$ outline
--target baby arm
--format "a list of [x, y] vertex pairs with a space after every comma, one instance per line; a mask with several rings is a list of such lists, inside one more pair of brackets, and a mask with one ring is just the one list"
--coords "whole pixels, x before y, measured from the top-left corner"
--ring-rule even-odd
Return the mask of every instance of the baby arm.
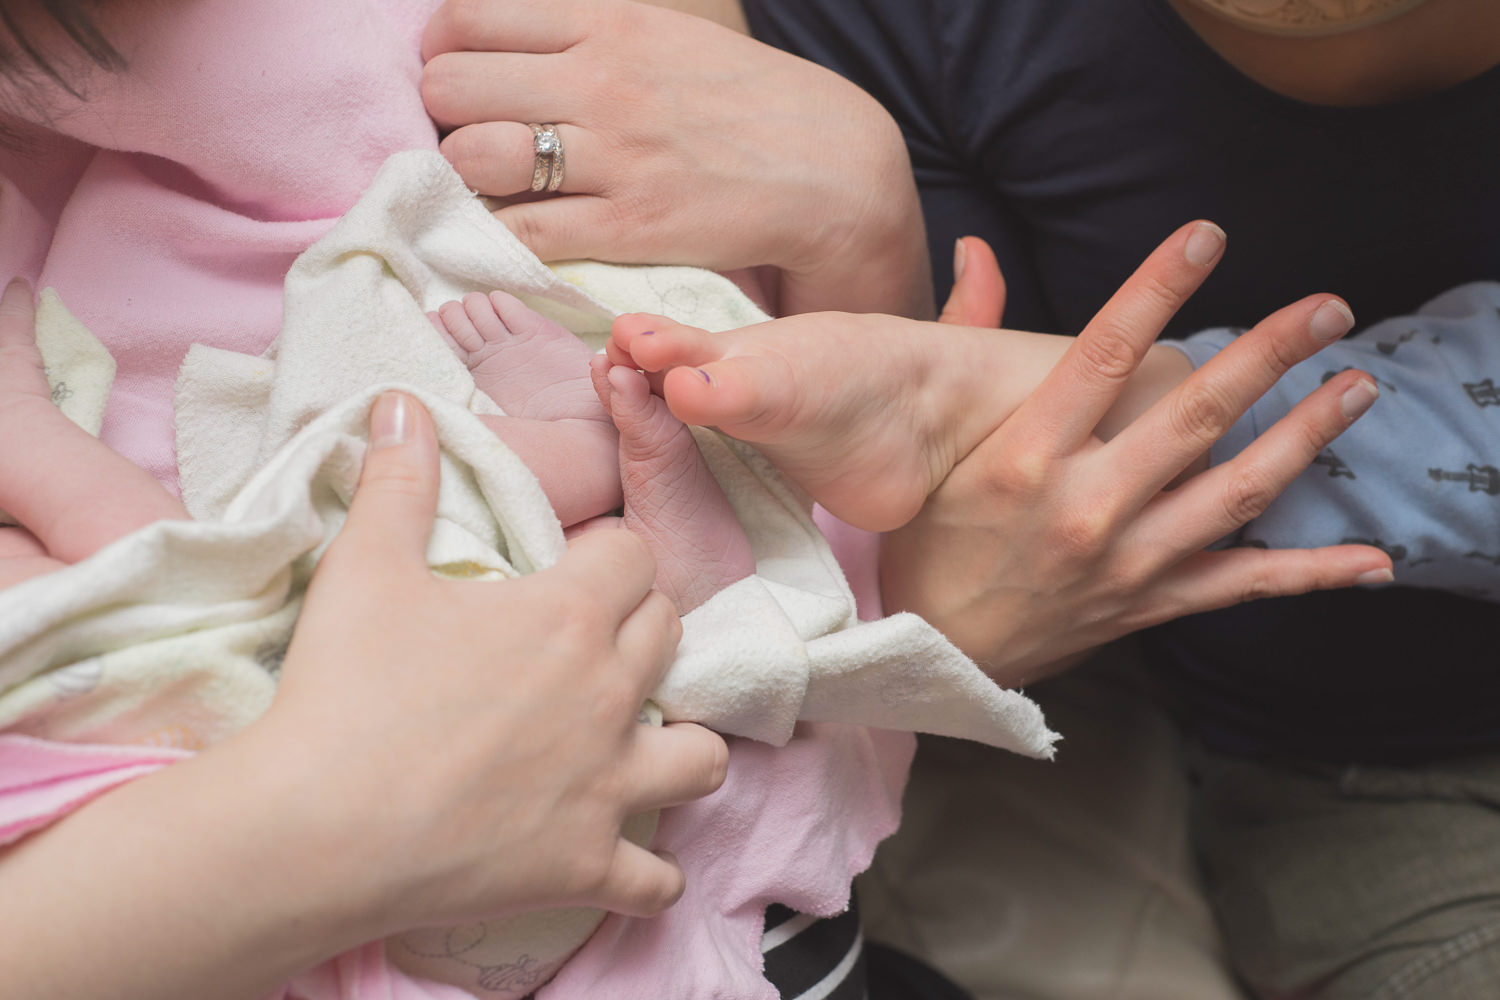
[[[1361, 368], [1376, 378], [1382, 397], [1377, 407], [1316, 460], [1268, 509], [1234, 536], [1237, 544], [1279, 548], [1358, 541], [1382, 547], [1392, 558], [1398, 583], [1449, 589], [1472, 596], [1500, 597], [1500, 387], [1500, 284], [1489, 282], [1459, 286], [1426, 304], [1414, 315], [1386, 320], [1292, 368], [1211, 450], [1214, 465], [1229, 460], [1308, 392], [1346, 368]], [[1181, 347], [1192, 363], [1205, 363], [1236, 337], [1233, 330], [1209, 330], [1191, 337]]]
[[30, 285], [18, 280], [11, 282], [0, 299], [0, 471], [0, 509], [9, 513], [21, 526], [0, 527], [0, 588], [84, 559], [114, 540], [159, 519], [187, 517], [181, 503], [145, 472], [104, 445], [66, 417], [54, 403], [34, 337], [35, 314]]

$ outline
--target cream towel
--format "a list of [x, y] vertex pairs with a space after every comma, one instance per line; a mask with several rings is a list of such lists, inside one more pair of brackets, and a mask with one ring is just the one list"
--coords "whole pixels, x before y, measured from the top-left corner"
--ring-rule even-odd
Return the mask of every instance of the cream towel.
[[[424, 312], [472, 290], [507, 289], [597, 345], [616, 310], [660, 311], [717, 331], [766, 318], [730, 283], [713, 273], [683, 268], [631, 268], [576, 262], [549, 270], [487, 213], [437, 153], [413, 152], [393, 156], [354, 210], [296, 262], [287, 279], [283, 332], [264, 359], [196, 347], [185, 362], [178, 383], [177, 438], [183, 496], [197, 521], [153, 524], [82, 563], [0, 594], [0, 727], [58, 740], [124, 743], [149, 737], [192, 747], [219, 739], [253, 720], [267, 706], [301, 593], [320, 550], [339, 528], [361, 466], [369, 404], [384, 387], [403, 386], [431, 409], [444, 450], [441, 500], [427, 556], [436, 569], [466, 576], [506, 578], [549, 566], [563, 550], [562, 531], [533, 475], [474, 415], [498, 412], [431, 327]], [[781, 745], [799, 718], [867, 724], [970, 738], [1032, 755], [1049, 756], [1054, 737], [1031, 701], [995, 686], [927, 624], [909, 614], [861, 625], [846, 580], [809, 515], [809, 503], [750, 447], [700, 431], [699, 444], [744, 526], [757, 561], [757, 574], [733, 585], [687, 616], [679, 658], [655, 697], [667, 719], [700, 721], [716, 729]], [[51, 340], [80, 329], [59, 321], [43, 334]]]

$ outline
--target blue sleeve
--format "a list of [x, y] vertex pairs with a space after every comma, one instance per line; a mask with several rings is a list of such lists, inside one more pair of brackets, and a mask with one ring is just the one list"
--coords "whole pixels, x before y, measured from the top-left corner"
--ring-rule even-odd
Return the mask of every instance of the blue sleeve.
[[[1230, 459], [1326, 379], [1351, 366], [1369, 372], [1377, 381], [1382, 395], [1370, 411], [1324, 451], [1261, 517], [1247, 525], [1231, 543], [1282, 548], [1316, 546], [1355, 541], [1377, 545], [1392, 556], [1397, 583], [1446, 589], [1470, 596], [1500, 599], [1500, 354], [1500, 283], [1486, 282], [1460, 286], [1425, 304], [1416, 315], [1384, 321], [1329, 347], [1291, 370], [1211, 451], [1214, 465]], [[1210, 329], [1176, 345], [1198, 366], [1233, 340], [1235, 331]]]

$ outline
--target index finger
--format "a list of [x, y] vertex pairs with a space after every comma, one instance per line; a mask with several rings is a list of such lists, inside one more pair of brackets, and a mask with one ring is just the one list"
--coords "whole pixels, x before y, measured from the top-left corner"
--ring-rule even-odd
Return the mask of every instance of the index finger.
[[421, 55], [424, 62], [444, 52], [469, 51], [551, 53], [563, 51], [580, 41], [584, 34], [584, 5], [574, 0], [447, 0], [430, 18], [422, 38]]
[[1214, 268], [1225, 246], [1224, 232], [1211, 222], [1199, 221], [1185, 225], [1168, 237], [1141, 265], [1088, 324], [1050, 374], [1017, 411], [1014, 417], [1042, 447], [1058, 454], [1071, 452], [1093, 433], [1164, 326]]

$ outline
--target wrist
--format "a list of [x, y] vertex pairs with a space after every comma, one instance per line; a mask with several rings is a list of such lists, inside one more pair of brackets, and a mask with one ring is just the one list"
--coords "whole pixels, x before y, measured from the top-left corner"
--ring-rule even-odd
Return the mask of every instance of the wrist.
[[839, 205], [820, 226], [808, 226], [805, 218], [796, 219], [797, 250], [782, 267], [777, 299], [783, 314], [817, 311], [878, 312], [926, 320], [936, 316], [924, 221], [910, 162], [899, 127], [877, 104], [868, 124], [869, 146], [850, 164], [841, 164], [833, 204]]

